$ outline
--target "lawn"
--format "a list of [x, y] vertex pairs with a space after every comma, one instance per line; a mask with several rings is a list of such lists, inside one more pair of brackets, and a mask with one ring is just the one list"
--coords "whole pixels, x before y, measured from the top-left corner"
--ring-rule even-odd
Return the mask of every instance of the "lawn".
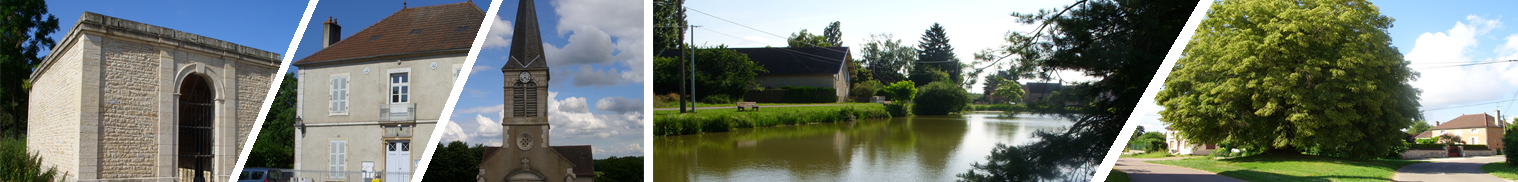
[[1148, 152], [1150, 153], [1128, 154], [1124, 154], [1120, 157], [1123, 158], [1156, 158], [1175, 157], [1175, 155], [1172, 155], [1166, 152]]
[[1116, 169], [1114, 169], [1109, 172], [1109, 176], [1103, 181], [1107, 182], [1130, 182], [1131, 180], [1127, 174]]
[[1304, 155], [1281, 155], [1268, 154], [1227, 159], [1197, 158], [1173, 160], [1147, 161], [1153, 163], [1171, 165], [1213, 172], [1225, 176], [1248, 181], [1391, 181], [1391, 177], [1396, 170], [1404, 166], [1424, 162], [1422, 161], [1400, 160], [1360, 160]]
[[1518, 180], [1518, 167], [1510, 166], [1505, 162], [1498, 162], [1496, 163], [1491, 163], [1484, 165], [1480, 167], [1481, 170], [1495, 176], [1509, 180]]
[[883, 105], [867, 103], [854, 103], [834, 106], [787, 107], [764, 108], [759, 111], [738, 112], [734, 109], [721, 109], [701, 110], [695, 113], [680, 113], [676, 111], [654, 111], [654, 135], [660, 136], [692, 134], [706, 132], [723, 132], [740, 128], [766, 127], [784, 125], [819, 123], [845, 121], [851, 118], [858, 119], [891, 118]]

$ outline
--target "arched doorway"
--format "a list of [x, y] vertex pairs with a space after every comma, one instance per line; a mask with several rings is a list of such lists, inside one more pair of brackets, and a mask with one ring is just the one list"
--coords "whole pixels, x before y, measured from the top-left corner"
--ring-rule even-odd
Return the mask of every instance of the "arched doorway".
[[177, 167], [185, 171], [192, 171], [195, 182], [211, 181], [206, 173], [212, 169], [211, 162], [213, 157], [212, 148], [214, 140], [212, 136], [215, 110], [215, 95], [207, 79], [201, 75], [191, 75], [185, 77], [180, 87], [178, 99], [178, 149], [177, 153], [178, 159]]

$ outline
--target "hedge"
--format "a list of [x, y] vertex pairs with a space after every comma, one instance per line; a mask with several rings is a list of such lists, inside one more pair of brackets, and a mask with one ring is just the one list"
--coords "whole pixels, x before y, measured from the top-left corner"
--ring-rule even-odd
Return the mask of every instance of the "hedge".
[[781, 102], [786, 103], [832, 103], [837, 102], [838, 97], [837, 94], [836, 89], [832, 88], [808, 87], [794, 86], [782, 87], [786, 90]]
[[[1444, 145], [1442, 144], [1409, 144], [1409, 149], [1443, 149]], [[1485, 150], [1489, 149], [1487, 145], [1452, 145], [1455, 146], [1463, 146], [1467, 150]]]

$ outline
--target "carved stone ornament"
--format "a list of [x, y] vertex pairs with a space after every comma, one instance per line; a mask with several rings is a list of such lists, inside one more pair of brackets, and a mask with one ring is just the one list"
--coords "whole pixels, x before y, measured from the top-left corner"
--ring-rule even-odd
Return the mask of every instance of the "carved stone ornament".
[[516, 143], [520, 149], [524, 151], [528, 150], [532, 147], [533, 141], [532, 136], [529, 134], [524, 132], [519, 135]]

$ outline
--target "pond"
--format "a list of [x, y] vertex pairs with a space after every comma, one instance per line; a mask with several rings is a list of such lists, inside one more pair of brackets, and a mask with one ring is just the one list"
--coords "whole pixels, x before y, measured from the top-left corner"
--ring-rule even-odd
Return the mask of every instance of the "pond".
[[1033, 133], [1040, 130], [1061, 131], [1073, 122], [1052, 116], [1023, 115], [1016, 117], [1003, 117], [990, 113], [972, 113], [963, 115], [935, 116], [915, 116], [845, 122], [744, 129], [725, 132], [659, 137], [654, 138], [654, 181], [953, 181], [959, 179], [954, 175], [967, 172], [973, 163], [983, 163], [997, 143], [1016, 145], [1036, 142]]

